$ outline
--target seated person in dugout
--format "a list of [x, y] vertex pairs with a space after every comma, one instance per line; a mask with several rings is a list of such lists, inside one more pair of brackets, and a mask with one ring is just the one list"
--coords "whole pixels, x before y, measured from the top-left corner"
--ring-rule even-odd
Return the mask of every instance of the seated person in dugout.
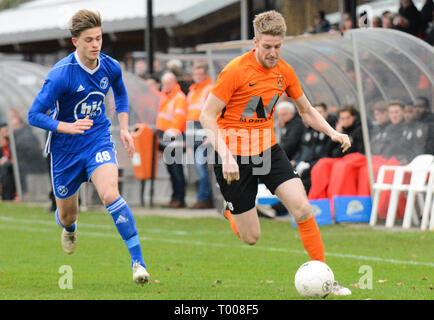
[[354, 166], [358, 167], [366, 163], [364, 155], [364, 148], [361, 124], [359, 114], [354, 106], [346, 106], [338, 111], [338, 121], [336, 125], [336, 130], [348, 135], [352, 144], [351, 148], [344, 154], [332, 140], [326, 147], [326, 152], [330, 157], [320, 159], [313, 167], [311, 173], [311, 180], [312, 184], [308, 196], [309, 200], [328, 198], [332, 201], [334, 195], [353, 194], [357, 188], [356, 178], [351, 178], [347, 175], [354, 170], [347, 171]]
[[[323, 133], [315, 130], [308, 126], [304, 125], [304, 130], [301, 138], [300, 147], [290, 162], [295, 168], [302, 181], [307, 193], [309, 192], [311, 185], [311, 169], [321, 158], [330, 156], [326, 153], [325, 148], [329, 143], [330, 138]], [[286, 208], [280, 201], [272, 205], [257, 205], [258, 214], [262, 217], [270, 218], [274, 218], [275, 216], [284, 215], [288, 213]], [[328, 106], [323, 102], [312, 105], [327, 121], [330, 125], [334, 127], [337, 121], [336, 115], [328, 112]]]

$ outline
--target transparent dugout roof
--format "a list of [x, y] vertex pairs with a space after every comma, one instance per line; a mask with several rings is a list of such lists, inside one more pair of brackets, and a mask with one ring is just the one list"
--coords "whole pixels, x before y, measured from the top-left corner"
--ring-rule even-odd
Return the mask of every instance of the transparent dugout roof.
[[[324, 102], [330, 106], [340, 107], [347, 104], [353, 104], [358, 106], [357, 88], [354, 67], [354, 57], [352, 37], [356, 38], [360, 63], [365, 103], [370, 117], [370, 108], [378, 101], [389, 101], [395, 99], [411, 102], [418, 96], [426, 96], [432, 105], [434, 98], [434, 49], [430, 45], [415, 37], [395, 30], [378, 28], [368, 28], [346, 31], [343, 35], [337, 34], [326, 34], [311, 36], [286, 37], [282, 50], [281, 57], [293, 67], [301, 83], [306, 95], [312, 103]], [[211, 60], [215, 78], [229, 60], [253, 48], [252, 41], [234, 41], [225, 43], [202, 45], [197, 48], [207, 51]]]

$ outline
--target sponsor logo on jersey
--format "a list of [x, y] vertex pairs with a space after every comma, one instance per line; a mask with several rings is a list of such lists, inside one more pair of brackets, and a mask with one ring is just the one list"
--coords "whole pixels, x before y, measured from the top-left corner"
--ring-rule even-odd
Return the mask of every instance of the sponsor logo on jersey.
[[105, 96], [103, 93], [96, 91], [88, 94], [84, 99], [77, 103], [74, 109], [74, 116], [76, 120], [84, 118], [88, 116], [92, 118], [98, 117], [102, 113], [101, 104], [103, 103]]

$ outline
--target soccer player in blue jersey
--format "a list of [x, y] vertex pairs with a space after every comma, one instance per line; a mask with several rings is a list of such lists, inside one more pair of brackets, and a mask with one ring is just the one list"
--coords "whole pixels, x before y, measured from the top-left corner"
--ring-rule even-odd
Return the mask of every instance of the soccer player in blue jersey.
[[[47, 76], [44, 84], [34, 101], [28, 115], [29, 124], [49, 131], [46, 148], [46, 152], [51, 152], [53, 189], [55, 193], [57, 208], [55, 215], [57, 223], [63, 228], [61, 240], [64, 251], [69, 254], [75, 252], [77, 239], [78, 197], [77, 192], [82, 182], [90, 180], [95, 186], [101, 200], [112, 217], [118, 230], [130, 253], [133, 272], [133, 279], [138, 285], [150, 282], [150, 276], [147, 272], [133, 215], [128, 205], [120, 195], [118, 188], [118, 171], [116, 154], [109, 129], [111, 124], [105, 113], [104, 99], [111, 86], [114, 93], [116, 108], [120, 124], [120, 138], [130, 157], [134, 154], [134, 144], [128, 129], [128, 114], [129, 108], [127, 91], [123, 82], [121, 67], [116, 60], [100, 52], [102, 44], [102, 31], [100, 14], [85, 10], [80, 10], [72, 17], [70, 30], [76, 51], [55, 64]], [[49, 109], [51, 114], [46, 114]]]

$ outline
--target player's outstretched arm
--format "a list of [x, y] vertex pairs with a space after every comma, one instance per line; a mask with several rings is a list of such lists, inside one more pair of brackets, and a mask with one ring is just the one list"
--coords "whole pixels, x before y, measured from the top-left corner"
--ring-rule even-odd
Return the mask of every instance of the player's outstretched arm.
[[225, 102], [221, 100], [212, 93], [210, 93], [203, 109], [201, 113], [200, 120], [201, 123], [206, 132], [208, 140], [214, 147], [222, 159], [222, 166], [223, 176], [227, 181], [228, 184], [235, 180], [239, 180], [239, 169], [238, 165], [227, 146], [220, 133], [216, 119], [218, 114], [222, 111], [226, 104]]
[[342, 148], [342, 152], [346, 152], [351, 146], [351, 143], [348, 135], [338, 132], [328, 124], [328, 123], [315, 108], [312, 107], [307, 97], [303, 94], [300, 98], [296, 99], [295, 102], [297, 108], [304, 122], [311, 127], [316, 130], [322, 132], [327, 135], [335, 142], [340, 143]]

